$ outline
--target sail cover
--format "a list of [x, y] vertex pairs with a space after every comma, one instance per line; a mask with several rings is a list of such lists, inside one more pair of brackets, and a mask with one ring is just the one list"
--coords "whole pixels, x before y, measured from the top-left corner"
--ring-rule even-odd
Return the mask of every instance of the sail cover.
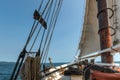
[[86, 0], [86, 6], [84, 19], [83, 28], [81, 39], [79, 45], [80, 53], [79, 57], [86, 55], [90, 53], [95, 52], [99, 50], [100, 50], [100, 44], [98, 30], [99, 29], [97, 15], [97, 4], [96, 0]]

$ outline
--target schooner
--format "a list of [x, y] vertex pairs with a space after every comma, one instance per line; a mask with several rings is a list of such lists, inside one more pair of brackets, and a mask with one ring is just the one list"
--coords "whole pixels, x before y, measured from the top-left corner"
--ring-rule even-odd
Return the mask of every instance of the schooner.
[[[50, 45], [55, 26], [59, 13], [63, 0], [48, 0], [43, 8], [42, 7], [44, 0], [41, 0], [41, 3], [38, 9], [36, 9], [33, 15], [35, 20], [33, 23], [33, 25], [25, 45], [22, 51], [21, 51], [11, 76], [11, 80], [16, 80], [20, 72], [21, 79], [24, 80], [85, 80], [100, 80], [104, 79], [105, 80], [115, 80], [120, 80], [119, 65], [114, 63], [113, 58], [114, 54], [119, 52], [120, 44], [120, 16], [119, 17], [120, 11], [120, 0], [86, 0], [86, 4], [84, 20], [82, 34], [79, 45], [80, 53], [77, 60], [74, 62], [58, 66], [59, 67], [54, 67], [46, 68], [45, 64], [43, 64], [46, 59]], [[36, 51], [33, 52], [32, 49], [39, 35], [41, 36], [39, 46]], [[101, 56], [101, 63], [95, 63], [94, 60], [99, 56]], [[31, 46], [29, 50], [27, 47], [34, 35], [35, 33], [35, 36]], [[40, 26], [42, 27], [38, 27], [38, 24], [42, 25]], [[41, 29], [42, 30], [42, 34], [40, 34]], [[40, 9], [41, 10], [43, 11], [41, 13]], [[101, 78], [103, 78], [102, 79], [98, 79]], [[42, 68], [43, 65], [43, 70]], [[105, 75], [107, 76], [102, 76]]]

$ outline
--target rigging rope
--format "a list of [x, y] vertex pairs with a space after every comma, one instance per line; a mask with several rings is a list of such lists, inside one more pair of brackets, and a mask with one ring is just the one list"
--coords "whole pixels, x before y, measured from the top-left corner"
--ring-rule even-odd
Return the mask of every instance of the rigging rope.
[[[31, 51], [38, 37], [42, 27], [42, 24], [38, 31], [36, 36], [30, 49], [29, 52]], [[49, 12], [48, 14], [49, 8], [45, 15], [44, 19], [46, 19], [47, 15], [49, 16]], [[48, 22], [48, 19], [47, 20]]]
[[[36, 30], [39, 23], [39, 21], [41, 18], [40, 16], [40, 18], [37, 22], [37, 24], [35, 19], [34, 23], [33, 21], [33, 25], [28, 38], [26, 44], [24, 48], [26, 48], [30, 41], [33, 35]], [[42, 13], [41, 15], [42, 17], [47, 8], [49, 4], [50, 0], [49, 0], [46, 5], [45, 8]], [[38, 11], [40, 11], [43, 1], [42, 0], [39, 8]], [[36, 25], [34, 24], [36, 23]]]
[[[47, 40], [48, 40], [48, 36], [50, 35], [50, 32], [53, 26], [52, 25], [54, 18], [55, 9], [57, 4], [57, 0], [56, 0], [54, 8], [52, 14], [50, 23], [49, 28], [50, 26], [47, 37], [46, 36], [46, 40], [42, 51], [41, 57], [44, 53], [44, 52]], [[44, 60], [44, 55], [43, 58]], [[42, 61], [43, 63], [43, 60]]]
[[[18, 59], [16, 63], [13, 71], [10, 79], [12, 80], [16, 80], [17, 77], [20, 69], [24, 60], [25, 54], [27, 53], [22, 53], [25, 49], [26, 51], [26, 48], [30, 41], [36, 29], [39, 22], [38, 21], [35, 27], [36, 20], [34, 20], [32, 28], [29, 34], [28, 38], [24, 47], [18, 58]], [[40, 11], [40, 8], [39, 9]], [[22, 55], [24, 56], [21, 56]], [[17, 70], [17, 71], [16, 72], [16, 70]]]
[[[41, 25], [38, 29], [39, 20], [40, 21], [42, 17], [44, 17], [44, 21], [45, 19], [49, 25], [48, 25], [49, 27], [47, 31], [47, 34], [45, 29], [44, 29], [41, 39], [40, 45], [39, 45], [37, 53], [36, 51], [36, 56], [40, 55], [41, 60], [43, 61], [41, 61], [42, 63], [45, 59], [45, 62], [48, 54], [48, 52], [50, 45], [50, 44], [53, 34], [55, 27], [55, 26], [58, 16], [61, 6], [63, 0], [52, 0], [48, 0], [46, 4], [45, 3], [45, 8], [43, 10], [41, 15], [39, 16], [43, 16], [38, 19], [38, 21], [34, 20], [32, 27], [26, 42], [24, 47], [21, 53], [20, 53], [14, 68], [13, 72], [11, 76], [11, 80], [16, 80], [22, 65], [26, 55], [26, 53], [33, 53], [31, 52], [33, 48], [34, 47], [38, 37], [39, 36], [42, 29], [42, 24], [44, 23], [41, 23]], [[30, 44], [32, 38], [33, 40], [33, 36], [35, 35], [35, 37], [31, 45], [29, 52], [26, 51], [26, 50], [28, 46], [28, 44]], [[43, 4], [44, 0], [41, 0], [40, 6], [39, 6], [38, 11], [39, 13]], [[55, 2], [59, 4], [58, 5], [57, 7], [57, 4], [52, 4], [54, 3], [52, 2], [57, 1]], [[38, 30], [36, 34], [35, 34], [36, 30]], [[54, 5], [56, 6], [53, 6]]]
[[38, 9], [39, 12], [40, 10], [44, 0], [41, 0], [40, 5]]
[[[37, 55], [36, 56], [40, 55], [41, 52], [41, 51], [42, 44], [44, 39], [45, 33], [45, 28], [41, 39], [41, 40], [38, 50], [39, 53], [40, 51], [40, 53], [35, 54]], [[49, 15], [49, 10], [51, 5], [50, 5], [47, 12], [46, 13], [45, 18], [47, 18], [46, 22], [47, 21], [48, 21], [50, 14]], [[41, 55], [40, 57], [42, 57]], [[51, 3], [50, 2], [50, 4], [51, 4]]]
[[[50, 26], [48, 26], [48, 31], [45, 41], [43, 49], [41, 53], [43, 53], [43, 51], [45, 47], [48, 37], [50, 29]], [[48, 11], [49, 15], [48, 13], [48, 19], [50, 17], [51, 7], [52, 9], [53, 0], [50, 5], [50, 9], [49, 7]], [[41, 50], [41, 47], [38, 49]], [[43, 54], [39, 55], [42, 56], [42, 55]]]
[[36, 36], [30, 49], [29, 51], [30, 53], [38, 37], [42, 27], [40, 27]]
[[[30, 33], [29, 33], [29, 36], [28, 38], [26, 44], [24, 48], [26, 48], [36, 28], [36, 27], [38, 25], [39, 22], [37, 22], [36, 26], [35, 26], [36, 20], [34, 20]], [[44, 0], [41, 0], [40, 4], [41, 3], [38, 9], [39, 12], [41, 10], [41, 6], [42, 6]], [[44, 10], [45, 11], [45, 9]], [[43, 13], [42, 13], [43, 14]], [[35, 28], [34, 28], [35, 27]]]
[[50, 36], [50, 39], [49, 39], [47, 47], [44, 54], [45, 54], [44, 57], [45, 57], [45, 61], [43, 60], [45, 64], [48, 53], [51, 41], [55, 27], [58, 16], [60, 11], [63, 0], [60, 0], [58, 4], [58, 8], [57, 8], [55, 20], [53, 26], [52, 32]]

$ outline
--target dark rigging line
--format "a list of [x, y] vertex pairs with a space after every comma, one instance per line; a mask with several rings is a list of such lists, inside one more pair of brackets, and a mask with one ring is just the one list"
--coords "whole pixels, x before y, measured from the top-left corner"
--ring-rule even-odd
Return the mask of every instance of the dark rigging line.
[[[42, 52], [43, 54], [43, 51], [47, 42], [50, 31], [51, 27], [49, 25], [48, 27], [48, 31], [45, 41], [44, 46]], [[52, 9], [53, 0], [52, 1], [49, 9], [49, 13], [48, 18], [50, 18], [51, 9]], [[42, 56], [42, 55], [41, 54], [41, 56]]]
[[30, 49], [29, 51], [30, 53], [37, 39], [42, 27], [40, 27], [36, 36]]
[[[41, 49], [44, 37], [45, 33], [45, 28], [44, 30], [40, 44], [38, 50], [38, 52], [40, 52], [40, 53], [38, 53], [37, 52], [36, 56], [41, 55], [39, 54], [41, 53]], [[47, 21], [48, 21], [50, 13], [49, 15], [49, 9], [51, 5], [50, 5], [47, 12], [45, 16], [45, 18], [47, 18], [46, 22]]]
[[[58, 7], [56, 7], [58, 2], [56, 0], [55, 4], [56, 4], [53, 11], [51, 20], [50, 25], [51, 27], [52, 25], [51, 29], [52, 29], [55, 17], [54, 16], [56, 12], [57, 8]], [[45, 58], [46, 54], [45, 53], [42, 61], [43, 64], [43, 62], [46, 57]], [[44, 49], [43, 54], [45, 51]], [[48, 43], [49, 45], [49, 40]], [[50, 33], [50, 35], [51, 35], [51, 34]], [[47, 47], [46, 46], [46, 48], [47, 48]]]
[[[52, 29], [51, 23], [53, 22], [55, 10], [56, 5], [55, 5], [53, 10], [50, 22], [48, 33], [46, 38], [44, 46], [42, 52], [41, 56], [42, 56], [47, 42], [48, 38], [48, 36], [51, 34], [49, 34], [51, 29]], [[56, 0], [55, 4], [57, 4], [57, 0]], [[42, 60], [41, 60], [42, 62], [44, 61]], [[44, 56], [43, 57], [44, 59]]]
[[40, 0], [42, 1], [39, 3], [41, 3], [38, 9], [39, 12], [40, 10], [44, 0]]
[[[29, 36], [27, 40], [26, 44], [24, 48], [26, 49], [27, 46], [34, 32], [35, 28], [34, 29], [36, 21], [37, 20], [34, 20], [31, 30], [29, 34]], [[41, 0], [41, 3], [38, 9], [39, 12], [40, 10], [44, 0]], [[38, 21], [37, 23], [39, 23]]]
[[43, 15], [45, 11], [46, 11], [49, 4], [51, 0], [49, 0], [46, 5], [44, 11], [43, 9], [42, 15]]
[[[41, 18], [40, 16], [40, 18], [37, 22], [37, 24], [36, 22], [36, 19], [34, 22], [30, 33], [26, 44], [25, 48], [25, 50], [28, 44], [29, 44], [30, 40], [31, 39], [33, 35], [36, 30], [39, 23], [39, 21]], [[43, 13], [40, 15], [42, 16], [46, 10], [49, 4], [50, 0], [49, 0], [46, 5], [44, 11], [43, 9]], [[41, 2], [40, 6], [38, 10], [40, 10], [43, 2], [42, 0], [42, 4]], [[35, 26], [35, 22], [36, 24], [36, 25]]]
[[[52, 35], [51, 35], [49, 43], [47, 48], [45, 52], [46, 54], [45, 62], [43, 63], [47, 62], [46, 61], [49, 49], [52, 36]], [[61, 0], [60, 7], [59, 8], [57, 17], [55, 22], [54, 27], [55, 29], [55, 25], [59, 14], [59, 10], [60, 11], [63, 0]], [[53, 35], [53, 30], [54, 31], [53, 29], [52, 33]]]
[[[29, 52], [31, 51], [37, 39], [42, 27], [42, 24], [38, 31], [36, 36], [30, 49]], [[48, 11], [47, 11], [44, 18], [45, 20], [48, 14], [49, 14]]]
[[56, 18], [53, 26], [54, 26], [52, 31], [48, 45], [45, 52], [46, 56], [45, 57], [45, 63], [46, 61], [46, 60], [48, 53], [50, 45], [50, 44], [53, 34], [55, 28], [56, 22], [58, 18], [58, 17], [61, 7], [63, 0], [59, 0], [62, 2], [59, 2], [59, 3], [58, 7], [59, 5], [58, 10], [56, 14]]
[[[28, 45], [33, 35], [35, 32], [39, 23], [39, 21], [37, 21], [37, 23], [36, 23], [36, 20], [34, 20], [32, 28], [31, 28], [31, 31], [30, 31], [29, 35], [25, 45], [22, 51], [19, 56], [17, 61], [14, 70], [13, 70], [12, 76], [11, 76], [11, 80], [13, 80], [13, 79], [16, 80], [20, 69], [21, 67], [25, 57], [25, 54], [26, 54], [26, 48]], [[47, 10], [50, 0], [47, 3], [43, 11], [43, 12], [41, 16], [45, 13], [46, 10]], [[49, 49], [50, 41], [51, 41], [52, 36], [54, 29], [52, 30], [52, 33], [49, 41], [49, 45], [47, 46], [47, 49]], [[45, 29], [44, 29], [43, 35], [42, 35], [42, 39], [40, 44], [42, 45], [43, 39], [45, 34]], [[38, 11], [40, 11], [40, 9], [43, 3], [43, 0], [42, 0], [39, 8]], [[54, 24], [54, 27], [57, 19], [57, 16]], [[34, 41], [33, 44], [34, 44], [35, 41], [37, 40]], [[17, 69], [17, 72], [16, 72], [16, 69]], [[39, 32], [40, 30], [38, 31]], [[37, 34], [38, 35], [39, 33]], [[34, 38], [37, 39], [37, 38]], [[33, 46], [35, 46], [33, 45]], [[47, 51], [49, 51], [47, 50]], [[61, 0], [62, 1], [62, 0]], [[40, 20], [40, 19], [39, 20]], [[40, 28], [39, 28], [40, 29]], [[45, 43], [46, 44], [46, 43]], [[32, 48], [31, 48], [32, 49]]]
[[[36, 24], [35, 28], [34, 26], [36, 22], [36, 20], [34, 20], [33, 25], [27, 40], [25, 45], [22, 51], [19, 55], [19, 56], [16, 63], [13, 71], [10, 79], [13, 80], [14, 79], [15, 80], [17, 78], [19, 70], [20, 69], [22, 64], [24, 60], [25, 54], [27, 53], [22, 53], [25, 49], [26, 50], [27, 45], [29, 44], [31, 38], [32, 38], [34, 31], [35, 33], [36, 27], [38, 24]], [[22, 57], [20, 56], [23, 55]], [[17, 73], [16, 71], [17, 68]], [[37, 23], [39, 23], [38, 21]], [[18, 66], [19, 64], [19, 68]], [[39, 9], [40, 11], [40, 8]]]
[[[36, 30], [37, 27], [39, 23], [39, 21], [41, 18], [40, 16], [40, 18], [37, 22], [37, 24], [36, 24], [34, 29], [32, 33], [31, 34], [31, 38], [32, 36]], [[41, 16], [43, 15], [49, 4], [50, 0], [49, 0], [46, 5], [44, 10]], [[42, 2], [39, 9], [38, 10], [41, 8], [43, 1]], [[35, 39], [33, 43], [32, 45], [34, 45]], [[38, 32], [39, 35], [40, 31], [40, 29]], [[41, 30], [42, 25], [40, 28]], [[32, 49], [31, 47], [30, 51]], [[36, 37], [37, 39], [37, 36]]]
[[[31, 39], [33, 35], [36, 30], [39, 23], [39, 21], [41, 18], [40, 16], [40, 18], [37, 22], [35, 26], [35, 24], [36, 20], [33, 24], [33, 27], [32, 28], [29, 36], [27, 42], [26, 46], [27, 46], [30, 41], [30, 39]], [[44, 10], [41, 16], [43, 15], [47, 8], [49, 4], [50, 0], [49, 0], [46, 5]], [[43, 2], [42, 0], [40, 6], [38, 10], [40, 10], [43, 3]], [[42, 25], [40, 28], [41, 30]], [[40, 32], [40, 31], [39, 30], [39, 32]], [[34, 44], [33, 43], [33, 45], [34, 45]], [[25, 48], [26, 48], [27, 47], [25, 47]]]

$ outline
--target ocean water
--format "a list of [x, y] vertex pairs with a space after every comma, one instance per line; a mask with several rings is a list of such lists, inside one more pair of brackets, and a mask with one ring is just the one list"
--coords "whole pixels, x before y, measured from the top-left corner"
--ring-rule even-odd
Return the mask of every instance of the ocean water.
[[[0, 80], [10, 80], [10, 77], [14, 67], [15, 63], [13, 62], [0, 62]], [[54, 63], [53, 62], [54, 66], [60, 66], [58, 65], [66, 64], [64, 63]], [[49, 63], [47, 63], [45, 64], [49, 66]], [[17, 80], [20, 80], [20, 78], [19, 76]]]
[[[15, 63], [11, 62], [0, 62], [0, 80], [10, 80], [11, 74], [13, 70]], [[54, 66], [58, 66], [66, 63], [63, 63], [65, 62], [61, 63], [54, 63], [53, 62]], [[17, 80], [21, 80], [19, 76]], [[46, 63], [47, 66], [49, 66], [49, 63]], [[120, 65], [120, 62], [116, 62], [114, 63], [119, 63]]]

